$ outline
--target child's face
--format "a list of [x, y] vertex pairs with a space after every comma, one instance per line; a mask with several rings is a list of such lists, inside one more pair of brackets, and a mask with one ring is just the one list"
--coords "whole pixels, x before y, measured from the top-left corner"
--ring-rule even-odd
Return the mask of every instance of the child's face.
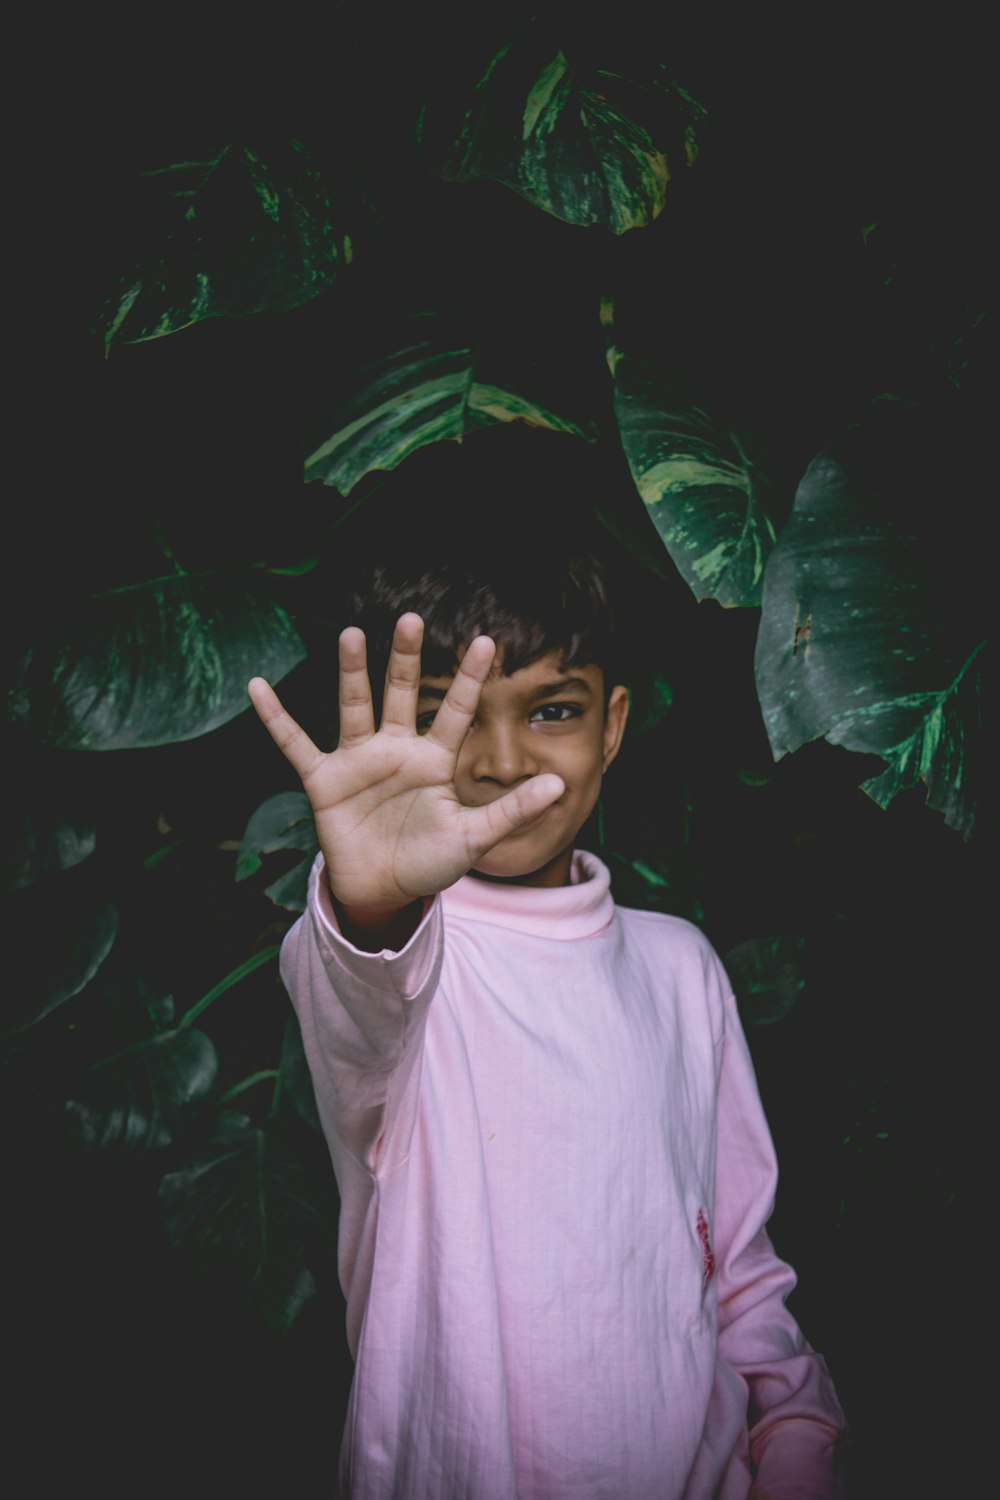
[[[622, 686], [613, 687], [606, 710], [603, 670], [594, 665], [563, 667], [561, 653], [555, 652], [504, 677], [497, 663], [483, 687], [477, 714], [460, 752], [455, 782], [459, 799], [467, 806], [486, 805], [537, 773], [556, 772], [566, 785], [559, 799], [530, 824], [503, 839], [477, 864], [475, 873], [534, 886], [555, 886], [568, 884], [575, 839], [599, 797], [602, 775], [618, 752], [628, 713], [628, 691]], [[423, 676], [421, 682], [417, 728], [428, 728], [452, 678]]]

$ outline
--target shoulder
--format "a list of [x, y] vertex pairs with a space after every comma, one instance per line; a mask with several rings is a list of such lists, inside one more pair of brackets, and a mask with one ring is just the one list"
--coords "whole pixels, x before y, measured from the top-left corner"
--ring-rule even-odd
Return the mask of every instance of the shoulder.
[[692, 979], [696, 974], [704, 984], [720, 998], [731, 992], [730, 980], [724, 965], [710, 939], [700, 927], [686, 918], [666, 913], [616, 906], [615, 911], [626, 950], [642, 956], [649, 967], [660, 969], [667, 965], [674, 970], [681, 969]]
[[676, 915], [616, 905], [615, 912], [625, 932], [640, 940], [668, 943], [715, 957], [715, 951], [703, 930], [690, 920]]

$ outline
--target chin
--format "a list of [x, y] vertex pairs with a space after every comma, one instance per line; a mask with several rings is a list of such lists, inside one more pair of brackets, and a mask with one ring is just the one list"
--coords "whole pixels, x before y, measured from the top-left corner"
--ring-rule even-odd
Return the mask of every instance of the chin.
[[546, 876], [551, 872], [556, 874], [558, 865], [565, 859], [568, 868], [572, 855], [572, 844], [568, 849], [563, 845], [553, 853], [550, 848], [542, 851], [501, 846], [492, 850], [477, 864], [472, 873], [483, 878], [513, 882], [530, 883], [537, 880], [541, 883], [548, 883]]

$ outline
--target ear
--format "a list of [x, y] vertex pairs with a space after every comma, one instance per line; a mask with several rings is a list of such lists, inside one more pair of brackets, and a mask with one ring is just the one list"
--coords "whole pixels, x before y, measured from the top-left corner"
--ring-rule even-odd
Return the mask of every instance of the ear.
[[613, 688], [609, 698], [605, 716], [603, 743], [603, 755], [602, 770], [606, 771], [618, 753], [626, 727], [630, 705], [629, 690], [623, 685], [619, 684]]

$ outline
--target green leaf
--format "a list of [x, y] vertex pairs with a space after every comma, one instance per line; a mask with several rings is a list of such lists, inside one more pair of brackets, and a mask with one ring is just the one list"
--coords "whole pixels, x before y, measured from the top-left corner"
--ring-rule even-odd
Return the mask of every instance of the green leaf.
[[93, 883], [86, 868], [77, 866], [42, 884], [30, 886], [7, 900], [6, 917], [18, 941], [8, 947], [7, 976], [0, 1029], [7, 1036], [35, 1024], [85, 989], [113, 949], [119, 926], [119, 911], [102, 889]]
[[39, 806], [22, 800], [16, 805], [9, 802], [4, 811], [3, 861], [0, 888], [5, 893], [20, 889], [74, 866], [89, 857], [96, 847], [96, 832], [89, 820], [73, 814], [69, 809], [59, 810], [52, 806]]
[[646, 733], [662, 723], [673, 703], [674, 695], [671, 685], [663, 676], [655, 673], [650, 681], [641, 683], [639, 689], [632, 692], [632, 713], [628, 725], [629, 734], [633, 736]]
[[363, 211], [357, 195], [329, 182], [303, 143], [289, 134], [235, 139], [199, 161], [180, 162], [145, 174], [136, 187], [135, 215], [144, 222], [138, 262], [121, 277], [100, 318], [106, 349], [116, 342], [141, 342], [161, 337], [208, 318], [293, 309], [323, 292], [352, 259], [352, 232]]
[[188, 1163], [163, 1177], [159, 1195], [171, 1242], [206, 1270], [214, 1270], [241, 1287], [248, 1299], [278, 1331], [288, 1332], [316, 1288], [305, 1260], [305, 1246], [318, 1220], [315, 1176], [292, 1151], [272, 1119], [255, 1126], [245, 1114], [224, 1110], [213, 1133]]
[[504, 385], [478, 378], [478, 359], [469, 345], [444, 343], [439, 328], [432, 338], [423, 337], [362, 371], [359, 391], [328, 419], [329, 436], [310, 452], [305, 462], [305, 480], [321, 480], [346, 496], [360, 478], [373, 470], [392, 470], [418, 448], [443, 439], [459, 440], [483, 428], [515, 421], [591, 439], [596, 435]]
[[979, 657], [985, 642], [980, 642], [946, 691], [927, 695], [924, 712], [914, 732], [884, 753], [889, 764], [884, 772], [862, 783], [863, 789], [884, 809], [900, 791], [914, 787], [919, 779], [926, 784], [928, 805], [943, 813], [947, 824], [970, 836], [973, 830], [975, 805], [969, 788], [975, 784], [974, 762], [983, 725], [982, 706], [982, 675]]
[[222, 995], [277, 957], [280, 949], [280, 944], [273, 944], [258, 951], [231, 970], [195, 1002], [184, 1014], [179, 1024], [179, 1030], [189, 1026]]
[[460, 182], [485, 177], [505, 184], [538, 208], [573, 225], [603, 224], [617, 234], [649, 224], [663, 211], [670, 174], [694, 160], [704, 108], [670, 78], [661, 64], [655, 64], [644, 79], [626, 77], [612, 69], [594, 65], [576, 66], [549, 33], [528, 26], [519, 38], [499, 49], [483, 71], [444, 152], [438, 168], [443, 178]]
[[694, 401], [682, 378], [612, 348], [610, 360], [615, 383], [614, 404], [621, 441], [633, 480], [662, 541], [682, 577], [698, 600], [713, 598], [725, 607], [757, 605], [760, 601], [764, 568], [776, 535], [767, 511], [773, 506], [770, 485], [754, 457], [747, 436], [713, 418]]
[[629, 856], [605, 850], [601, 852], [611, 871], [613, 896], [620, 905], [646, 910], [662, 910], [671, 898], [673, 883], [666, 858], [662, 853], [652, 853], [646, 858]]
[[211, 1039], [199, 1030], [168, 1030], [95, 1064], [79, 1083], [65, 1106], [76, 1126], [81, 1141], [87, 1148], [130, 1152], [161, 1149], [172, 1143], [174, 1120], [185, 1107], [209, 1094], [218, 1073], [218, 1060]]
[[309, 873], [319, 848], [311, 806], [304, 792], [283, 792], [270, 797], [255, 810], [247, 824], [237, 857], [236, 881], [245, 880], [260, 868], [264, 854], [287, 850], [301, 850], [307, 855], [266, 888], [266, 893], [275, 904], [294, 911], [302, 911], [305, 907]]
[[8, 717], [47, 743], [70, 749], [105, 750], [141, 748], [194, 739], [228, 722], [247, 708], [246, 682], [257, 673], [275, 683], [305, 657], [305, 647], [286, 613], [256, 580], [177, 574], [92, 597], [24, 653], [18, 682], [8, 702]]
[[884, 807], [900, 789], [922, 779], [928, 787], [928, 805], [943, 812], [948, 825], [970, 836], [977, 807], [976, 756], [980, 732], [981, 638], [942, 590], [942, 569], [921, 536], [922, 501], [940, 502], [939, 477], [931, 443], [932, 423], [922, 410], [882, 402], [814, 459], [799, 485], [792, 514], [767, 566], [755, 662], [758, 695], [775, 760], [819, 736], [849, 749], [883, 757], [888, 771], [865, 783], [865, 789]]
[[283, 1086], [299, 1116], [316, 1131], [322, 1131], [312, 1079], [305, 1054], [297, 1016], [292, 1012], [288, 1018], [283, 1036], [280, 1071]]
[[801, 937], [770, 936], [750, 939], [735, 946], [725, 954], [724, 961], [744, 1023], [757, 1026], [771, 1024], [785, 1017], [795, 1004], [805, 984], [802, 963], [805, 940]]

